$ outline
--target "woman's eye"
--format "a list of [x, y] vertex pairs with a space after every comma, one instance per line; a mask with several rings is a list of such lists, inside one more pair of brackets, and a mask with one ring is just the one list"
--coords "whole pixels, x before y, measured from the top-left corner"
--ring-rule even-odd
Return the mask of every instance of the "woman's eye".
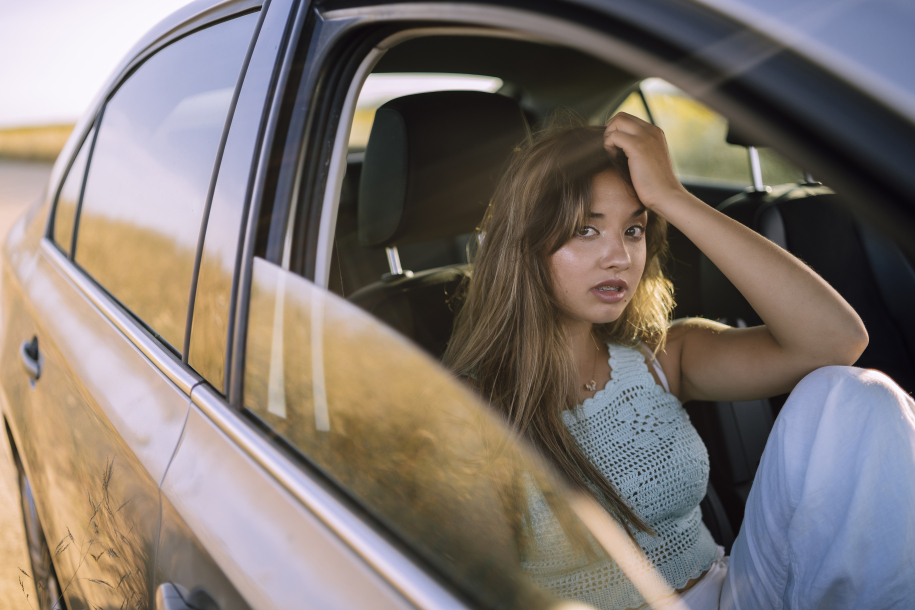
[[643, 237], [645, 232], [645, 227], [638, 225], [634, 225], [636, 226], [629, 227], [626, 232], [626, 235], [630, 237], [639, 238]]
[[598, 234], [597, 230], [593, 227], [589, 226], [585, 226], [580, 228], [576, 230], [576, 235], [582, 237], [588, 237], [593, 236]]

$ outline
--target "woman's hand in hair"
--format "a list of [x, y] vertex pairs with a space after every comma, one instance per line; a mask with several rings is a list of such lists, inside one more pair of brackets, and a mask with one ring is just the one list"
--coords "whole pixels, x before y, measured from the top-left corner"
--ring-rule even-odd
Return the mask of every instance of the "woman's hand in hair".
[[867, 334], [862, 321], [846, 301], [810, 268], [783, 249], [688, 193], [674, 174], [662, 130], [627, 113], [618, 113], [605, 125], [604, 146], [612, 154], [619, 148], [627, 154], [632, 183], [641, 202], [681, 231], [714, 263], [744, 296], [765, 324], [754, 328], [731, 328], [703, 319], [684, 320], [671, 326], [665, 348], [657, 355], [675, 394], [682, 400], [746, 400], [786, 393], [805, 375], [823, 365], [855, 363], [867, 344]]
[[627, 155], [631, 178], [638, 197], [645, 206], [664, 216], [663, 205], [688, 194], [674, 174], [664, 133], [660, 128], [627, 113], [621, 112], [613, 116], [604, 128], [604, 146], [610, 154], [615, 154], [619, 148]]

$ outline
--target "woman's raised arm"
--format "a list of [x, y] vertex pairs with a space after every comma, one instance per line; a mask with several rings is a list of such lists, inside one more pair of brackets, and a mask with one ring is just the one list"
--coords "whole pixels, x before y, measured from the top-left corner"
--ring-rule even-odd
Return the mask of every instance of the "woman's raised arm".
[[791, 254], [688, 193], [674, 175], [664, 135], [659, 128], [626, 113], [618, 113], [608, 122], [604, 135], [605, 147], [622, 149], [628, 157], [632, 181], [641, 202], [680, 230], [718, 267], [748, 301], [766, 325], [740, 330], [707, 320], [687, 319], [673, 323], [665, 349], [657, 356], [670, 380], [672, 392], [682, 399], [747, 400], [788, 392], [804, 375], [821, 366], [854, 363], [867, 345], [868, 337], [862, 321], [848, 303], [816, 273]]

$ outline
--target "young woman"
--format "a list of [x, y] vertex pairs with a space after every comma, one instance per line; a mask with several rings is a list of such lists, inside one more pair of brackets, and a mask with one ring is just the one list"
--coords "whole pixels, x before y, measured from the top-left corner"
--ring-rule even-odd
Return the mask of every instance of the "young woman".
[[[836, 291], [797, 258], [687, 193], [674, 175], [662, 130], [621, 112], [601, 128], [582, 126], [550, 131], [517, 152], [500, 183], [483, 224], [472, 277], [445, 360], [551, 460], [575, 487], [592, 495], [630, 531], [648, 559], [693, 608], [894, 608], [915, 599], [915, 419], [912, 401], [883, 374], [846, 367], [855, 362], [869, 341], [861, 319]], [[742, 401], [792, 391], [767, 445], [746, 510], [745, 520], [729, 561], [701, 522], [700, 503], [708, 481], [708, 454], [680, 404], [690, 400]], [[611, 560], [596, 560], [592, 549], [583, 554], [563, 536], [563, 528], [533, 484], [528, 485], [528, 527], [534, 542], [521, 559], [532, 576], [559, 596], [582, 600], [601, 608], [635, 608], [644, 602]], [[741, 330], [698, 318], [669, 323], [673, 288], [663, 275], [668, 221], [682, 231], [730, 279], [766, 324]]]

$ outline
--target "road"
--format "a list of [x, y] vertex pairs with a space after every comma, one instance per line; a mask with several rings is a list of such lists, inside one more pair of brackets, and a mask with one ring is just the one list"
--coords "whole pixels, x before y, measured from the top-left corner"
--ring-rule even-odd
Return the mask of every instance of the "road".
[[[20, 568], [31, 572], [26, 547], [16, 472], [6, 434], [0, 435], [0, 489], [0, 610], [36, 610], [34, 586], [23, 577], [26, 588], [24, 593], [20, 587]], [[41, 195], [51, 169], [49, 164], [0, 160], [0, 235], [5, 237], [10, 227], [26, 208]]]

